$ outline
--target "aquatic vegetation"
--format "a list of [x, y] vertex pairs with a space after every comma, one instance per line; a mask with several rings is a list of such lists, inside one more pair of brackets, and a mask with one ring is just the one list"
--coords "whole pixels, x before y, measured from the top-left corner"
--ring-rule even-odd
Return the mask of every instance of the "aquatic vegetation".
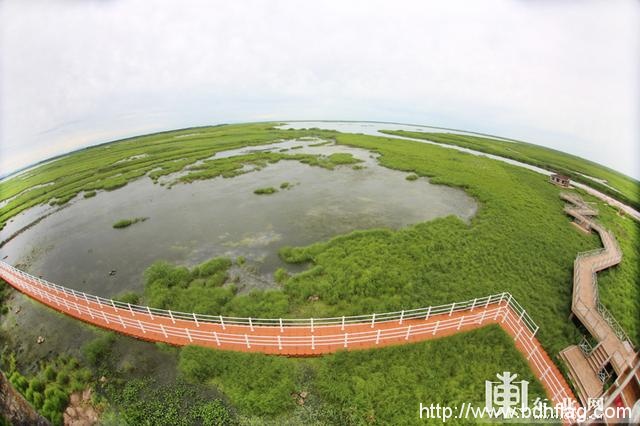
[[183, 381], [178, 381], [169, 385], [158, 383], [152, 379], [132, 379], [123, 383], [107, 384], [105, 391], [114, 406], [105, 415], [106, 424], [151, 425], [178, 425], [182, 426], [199, 425], [232, 425], [237, 423], [233, 415], [220, 398], [216, 398], [213, 392]]
[[84, 198], [91, 198], [96, 196], [96, 191], [94, 190], [90, 191], [85, 191], [84, 194]]
[[273, 187], [264, 187], [256, 189], [252, 192], [255, 194], [262, 195], [267, 195], [275, 193], [279, 191], [275, 188]]
[[280, 184], [280, 189], [288, 189], [292, 187], [292, 185], [288, 182], [284, 182]]
[[[192, 346], [183, 348], [180, 353], [179, 369], [188, 379], [196, 383], [212, 383], [222, 390], [242, 414], [250, 416], [264, 416], [279, 424], [336, 424], [369, 424], [375, 419], [375, 424], [406, 424], [408, 418], [413, 418], [418, 402], [447, 401], [451, 403], [468, 402], [481, 407], [484, 402], [484, 381], [494, 379], [496, 373], [507, 370], [518, 373], [519, 377], [530, 382], [529, 388], [530, 402], [537, 397], [544, 398], [544, 391], [529, 369], [521, 354], [513, 346], [512, 339], [496, 325], [447, 338], [400, 346], [358, 351], [342, 352], [313, 359], [302, 359], [266, 356], [261, 354], [218, 351]], [[305, 392], [307, 400], [304, 407], [308, 417], [293, 421], [290, 417], [298, 401], [294, 396]], [[308, 400], [317, 402], [309, 407]], [[429, 383], [439, 383], [430, 387]]]
[[120, 229], [128, 227], [134, 224], [146, 221], [149, 217], [138, 217], [134, 218], [128, 219], [123, 219], [119, 220], [112, 225], [112, 227], [116, 229]]
[[406, 176], [405, 179], [409, 181], [414, 181], [418, 179], [418, 175], [412, 173]]

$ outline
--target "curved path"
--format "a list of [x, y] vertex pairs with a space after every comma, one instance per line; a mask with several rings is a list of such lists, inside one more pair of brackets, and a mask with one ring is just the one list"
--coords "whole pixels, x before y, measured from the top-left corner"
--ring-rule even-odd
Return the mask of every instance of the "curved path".
[[543, 385], [548, 396], [555, 404], [575, 400], [572, 392], [560, 372], [535, 337], [538, 327], [525, 311], [508, 292], [458, 303], [389, 313], [344, 317], [309, 319], [259, 319], [201, 315], [190, 313], [175, 312], [128, 304], [87, 294], [53, 284], [0, 262], [0, 276], [19, 291], [56, 310], [94, 325], [145, 340], [180, 345], [195, 344], [219, 349], [293, 356], [314, 356], [343, 350], [362, 349], [401, 344], [442, 337], [498, 323], [513, 338], [517, 348], [525, 357], [533, 372]]
[[612, 233], [601, 226], [592, 218], [598, 214], [598, 211], [586, 203], [576, 194], [566, 192], [561, 194], [561, 198], [569, 203], [564, 209], [567, 214], [573, 217], [577, 226], [587, 232], [595, 231], [600, 237], [604, 248], [581, 253], [577, 257], [574, 263], [572, 306], [573, 313], [597, 341], [596, 347], [585, 349], [574, 345], [565, 349], [560, 354], [567, 364], [578, 391], [578, 395], [584, 403], [590, 398], [599, 397], [603, 392], [603, 381], [607, 375], [606, 366], [610, 364], [619, 379], [629, 374], [638, 362], [638, 355], [634, 350], [632, 342], [615, 319], [599, 301], [598, 294], [597, 272], [619, 264], [622, 260], [622, 253]]

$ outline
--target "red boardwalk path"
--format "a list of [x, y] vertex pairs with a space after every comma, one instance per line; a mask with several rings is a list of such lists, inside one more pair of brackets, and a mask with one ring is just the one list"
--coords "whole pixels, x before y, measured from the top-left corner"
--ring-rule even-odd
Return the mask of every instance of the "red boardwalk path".
[[56, 285], [25, 273], [0, 261], [0, 277], [21, 292], [56, 310], [91, 324], [140, 339], [177, 345], [199, 345], [218, 349], [292, 356], [315, 356], [343, 350], [362, 349], [402, 344], [446, 336], [496, 323], [513, 337], [517, 348], [526, 358], [533, 372], [543, 385], [548, 396], [555, 404], [575, 399], [568, 385], [535, 336], [539, 328], [508, 292], [459, 303], [388, 313], [345, 317], [311, 319], [259, 319], [201, 315], [192, 313], [175, 312], [128, 304], [98, 297]]

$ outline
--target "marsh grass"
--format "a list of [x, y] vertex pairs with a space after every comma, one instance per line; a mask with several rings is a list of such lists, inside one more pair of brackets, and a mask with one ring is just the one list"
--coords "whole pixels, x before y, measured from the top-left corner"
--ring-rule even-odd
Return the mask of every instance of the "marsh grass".
[[[463, 147], [508, 158], [567, 175], [572, 179], [583, 183], [636, 208], [640, 210], [640, 182], [621, 173], [591, 161], [553, 149], [518, 141], [506, 141], [484, 137], [446, 133], [432, 133], [383, 130], [382, 133], [390, 134], [428, 140], [435, 142]], [[615, 189], [613, 190], [607, 186], [582, 175], [582, 174], [605, 180]]]
[[119, 229], [126, 228], [134, 224], [138, 223], [143, 222], [149, 219], [148, 217], [137, 217], [135, 218], [127, 219], [123, 219], [119, 220], [111, 226], [115, 229]]
[[417, 175], [413, 173], [408, 175], [404, 178], [408, 181], [414, 181], [418, 179], [418, 175]]
[[275, 188], [273, 187], [264, 187], [253, 190], [253, 193], [259, 195], [269, 195], [275, 193], [279, 191]]

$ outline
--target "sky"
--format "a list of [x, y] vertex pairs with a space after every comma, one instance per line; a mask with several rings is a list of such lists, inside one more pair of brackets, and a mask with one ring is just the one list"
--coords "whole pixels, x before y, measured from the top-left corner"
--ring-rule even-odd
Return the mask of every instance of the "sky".
[[587, 158], [640, 179], [640, 2], [636, 0], [516, 0], [316, 1], [260, 0], [217, 1], [173, 0], [0, 0], [0, 175], [80, 147], [144, 133], [200, 125], [250, 121], [327, 119], [392, 121], [446, 127], [499, 135], [548, 146]]

